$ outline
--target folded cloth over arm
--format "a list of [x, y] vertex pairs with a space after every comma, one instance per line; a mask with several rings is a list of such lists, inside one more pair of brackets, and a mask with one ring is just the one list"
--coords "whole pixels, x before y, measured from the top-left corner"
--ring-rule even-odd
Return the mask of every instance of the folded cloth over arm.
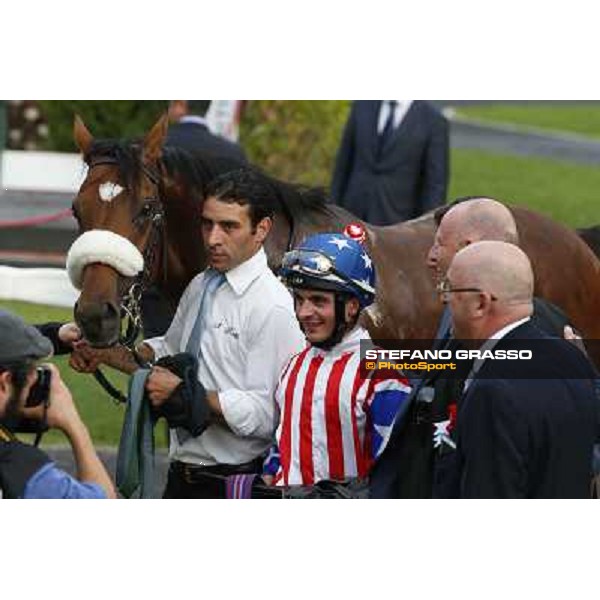
[[140, 369], [135, 372], [130, 383], [127, 407], [118, 451], [116, 480], [118, 489], [123, 496], [130, 497], [139, 489], [141, 498], [151, 498], [153, 494], [154, 470], [154, 426], [159, 417], [164, 417], [171, 428], [181, 428], [196, 438], [205, 430], [209, 423], [209, 411], [206, 399], [206, 391], [197, 378], [197, 360], [189, 354], [183, 353], [160, 359], [156, 364], [170, 370], [183, 380], [166, 402], [157, 409], [153, 409], [145, 391], [146, 381], [151, 372], [149, 369]]
[[209, 424], [210, 413], [206, 397], [206, 391], [203, 385], [197, 379], [198, 367], [198, 360], [189, 353], [180, 353], [173, 356], [167, 356], [160, 359], [156, 364], [171, 371], [183, 380], [173, 392], [167, 401], [158, 408], [152, 410], [156, 419], [164, 417], [171, 428], [183, 428], [194, 437], [200, 436]]

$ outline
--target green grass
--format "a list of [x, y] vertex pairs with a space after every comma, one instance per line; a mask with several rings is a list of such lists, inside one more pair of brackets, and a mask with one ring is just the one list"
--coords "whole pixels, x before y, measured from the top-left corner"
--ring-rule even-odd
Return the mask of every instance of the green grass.
[[487, 195], [509, 203], [530, 207], [572, 227], [596, 225], [600, 223], [600, 168], [547, 159], [518, 157], [496, 154], [474, 150], [454, 149], [451, 156], [451, 181], [449, 199], [466, 195]]
[[492, 103], [484, 105], [462, 106], [457, 109], [458, 114], [483, 120], [517, 125], [535, 127], [548, 130], [573, 133], [593, 138], [600, 138], [600, 103], [596, 102], [559, 103], [537, 102], [533, 104], [498, 104]]
[[[119, 439], [124, 411], [124, 407], [115, 405], [110, 396], [99, 386], [91, 375], [79, 374], [68, 366], [68, 357], [57, 357], [52, 360], [59, 368], [62, 376], [72, 393], [82, 417], [89, 429], [95, 444], [100, 445], [116, 445]], [[72, 311], [65, 309], [12, 301], [0, 300], [0, 307], [17, 313], [28, 323], [41, 323], [49, 321], [61, 321], [72, 320]], [[127, 377], [111, 369], [106, 369], [105, 373], [114, 384], [125, 392], [127, 388]], [[43, 439], [43, 445], [58, 444], [63, 444], [67, 442], [60, 432], [53, 431], [46, 434]], [[158, 427], [159, 433], [162, 428]]]

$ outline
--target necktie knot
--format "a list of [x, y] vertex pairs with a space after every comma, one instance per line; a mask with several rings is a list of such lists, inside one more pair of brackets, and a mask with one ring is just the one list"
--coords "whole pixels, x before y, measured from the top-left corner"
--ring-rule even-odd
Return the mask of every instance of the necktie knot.
[[210, 286], [214, 289], [222, 284], [226, 280], [225, 274], [212, 268], [207, 270], [205, 276], [206, 286]]

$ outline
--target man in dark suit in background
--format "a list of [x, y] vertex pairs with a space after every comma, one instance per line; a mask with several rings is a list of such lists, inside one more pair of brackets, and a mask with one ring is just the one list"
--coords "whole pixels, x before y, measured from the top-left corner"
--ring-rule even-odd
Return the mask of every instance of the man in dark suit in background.
[[394, 101], [357, 101], [353, 103], [337, 156], [331, 191], [333, 201], [369, 223], [376, 225], [388, 225], [417, 217], [430, 210], [445, 203], [449, 174], [449, 136], [447, 119], [426, 101]]
[[169, 117], [172, 124], [169, 128], [165, 145], [181, 148], [195, 152], [205, 152], [220, 157], [236, 160], [242, 163], [246, 163], [247, 159], [240, 145], [214, 134], [209, 130], [206, 117], [211, 101], [207, 100], [171, 100], [169, 106]]
[[533, 352], [531, 360], [476, 359], [465, 383], [456, 421], [456, 496], [464, 498], [589, 498], [593, 447], [598, 431], [598, 403], [594, 387], [594, 369], [581, 351], [567, 341], [548, 337], [532, 324], [534, 278], [530, 262], [522, 250], [513, 245], [501, 242], [483, 241], [468, 246], [456, 254], [447, 273], [445, 294], [450, 307], [455, 336], [478, 349], [495, 351], [512, 348], [529, 348]]

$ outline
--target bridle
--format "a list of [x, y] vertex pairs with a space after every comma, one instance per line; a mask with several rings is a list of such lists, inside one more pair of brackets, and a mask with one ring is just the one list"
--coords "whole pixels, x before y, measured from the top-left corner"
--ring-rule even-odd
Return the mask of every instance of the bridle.
[[[143, 293], [153, 280], [158, 254], [162, 247], [162, 277], [164, 282], [167, 276], [167, 252], [164, 217], [164, 208], [160, 198], [160, 174], [154, 167], [141, 163], [140, 167], [142, 174], [152, 183], [153, 191], [151, 196], [145, 199], [145, 205], [151, 205], [154, 211], [151, 217], [151, 229], [148, 240], [143, 252], [144, 264], [142, 272], [135, 276], [129, 285], [122, 294], [120, 308], [121, 321], [125, 320], [125, 327], [121, 326], [118, 343], [129, 349], [137, 362], [141, 366], [147, 366], [139, 356], [135, 348], [135, 342], [142, 330], [141, 299]], [[98, 368], [94, 373], [94, 377], [111, 396], [119, 403], [128, 401], [126, 397], [108, 381], [108, 380]], [[97, 166], [103, 165], [118, 166], [118, 161], [112, 156], [99, 156], [89, 160], [88, 165], [89, 170]], [[139, 221], [147, 215], [138, 215], [131, 220], [134, 225], [138, 225]]]

